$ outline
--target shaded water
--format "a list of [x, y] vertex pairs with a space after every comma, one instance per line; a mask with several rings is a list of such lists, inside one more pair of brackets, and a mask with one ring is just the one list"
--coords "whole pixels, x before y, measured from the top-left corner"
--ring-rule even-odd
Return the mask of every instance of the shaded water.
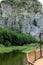
[[10, 53], [4, 54], [0, 54], [0, 65], [26, 65], [26, 59], [25, 54], [21, 53], [16, 53], [18, 52], [14, 53]]

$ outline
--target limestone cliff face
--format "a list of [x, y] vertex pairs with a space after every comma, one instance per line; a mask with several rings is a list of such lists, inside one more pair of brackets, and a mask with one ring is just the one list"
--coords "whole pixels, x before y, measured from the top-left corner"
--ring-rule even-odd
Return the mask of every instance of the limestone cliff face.
[[[43, 28], [42, 22], [43, 24], [42, 20], [43, 22], [42, 11], [41, 13], [42, 7], [41, 3], [37, 0], [14, 0], [16, 1], [12, 0], [13, 1], [9, 0], [3, 0], [1, 3], [1, 8], [2, 14], [0, 14], [2, 17], [3, 18], [7, 18], [8, 19], [7, 22], [7, 26], [11, 27], [12, 25], [15, 26], [16, 24], [16, 26], [19, 30], [20, 25], [21, 22], [22, 26], [21, 24], [21, 31], [24, 33], [29, 33], [34, 34], [32, 33], [36, 32], [34, 35], [39, 33], [40, 32], [38, 27], [39, 25], [41, 29], [41, 25]], [[36, 28], [33, 24], [33, 21], [34, 19], [38, 22], [38, 26]], [[20, 22], [19, 24], [18, 22], [19, 22]], [[16, 3], [16, 4], [15, 5], [15, 3]], [[5, 22], [4, 21], [4, 23], [5, 23]]]

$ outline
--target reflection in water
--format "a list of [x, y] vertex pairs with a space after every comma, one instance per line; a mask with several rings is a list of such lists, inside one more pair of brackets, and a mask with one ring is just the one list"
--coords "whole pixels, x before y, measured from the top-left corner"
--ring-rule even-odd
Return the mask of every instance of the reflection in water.
[[26, 61], [25, 54], [19, 53], [9, 53], [7, 54], [0, 54], [0, 65], [26, 65]]

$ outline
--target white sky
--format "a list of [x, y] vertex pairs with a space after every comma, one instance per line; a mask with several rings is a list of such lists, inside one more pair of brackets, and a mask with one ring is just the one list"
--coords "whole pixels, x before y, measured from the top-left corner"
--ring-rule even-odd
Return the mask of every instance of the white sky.
[[2, 0], [0, 0], [1, 3]]
[[43, 6], [43, 0], [39, 0], [42, 4]]

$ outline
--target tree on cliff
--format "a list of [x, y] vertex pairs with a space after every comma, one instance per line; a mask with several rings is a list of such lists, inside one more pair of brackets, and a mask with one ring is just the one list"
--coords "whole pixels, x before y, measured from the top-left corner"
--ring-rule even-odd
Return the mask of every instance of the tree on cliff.
[[33, 23], [34, 24], [32, 25], [37, 26], [37, 22], [34, 18]]

